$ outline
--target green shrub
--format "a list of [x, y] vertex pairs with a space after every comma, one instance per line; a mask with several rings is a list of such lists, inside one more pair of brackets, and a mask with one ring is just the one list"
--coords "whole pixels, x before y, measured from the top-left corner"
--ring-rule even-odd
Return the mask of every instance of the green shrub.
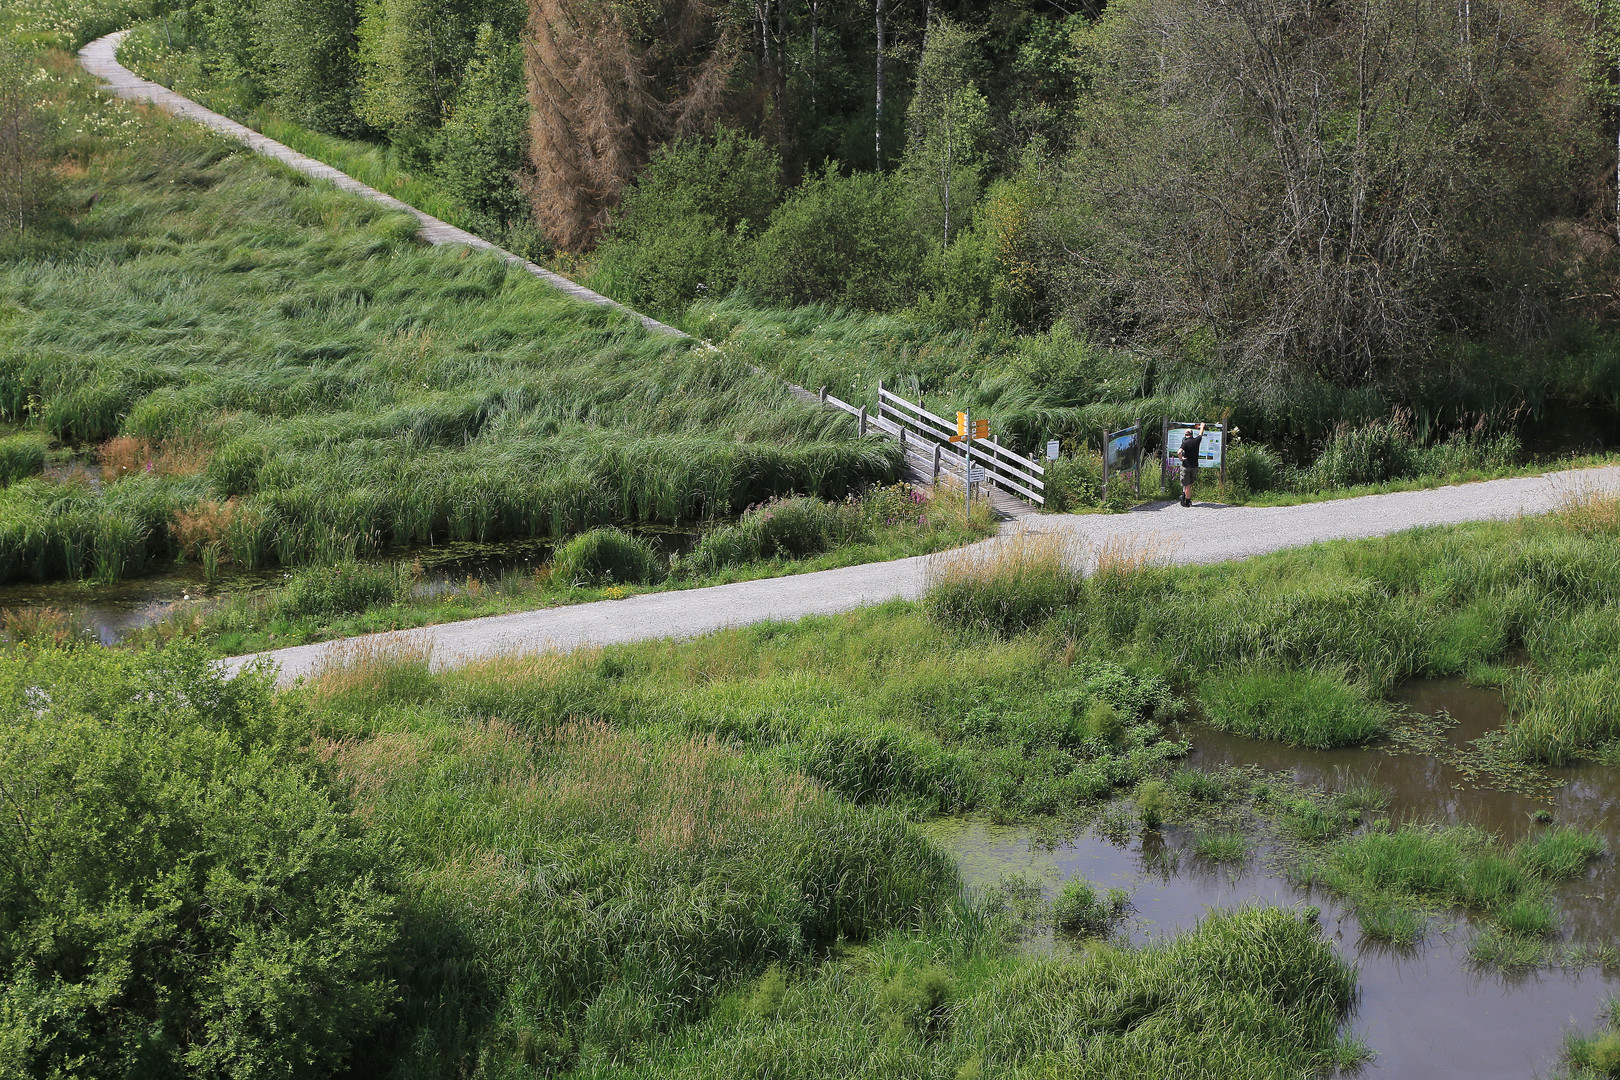
[[15, 481], [41, 473], [44, 469], [48, 439], [39, 433], [25, 432], [0, 438], [0, 486], [8, 485]]
[[1238, 442], [1228, 451], [1227, 468], [1228, 482], [1239, 497], [1277, 489], [1284, 485], [1285, 467], [1279, 455], [1268, 447], [1253, 442]]
[[1208, 721], [1220, 730], [1320, 749], [1365, 743], [1383, 735], [1388, 728], [1388, 707], [1369, 699], [1364, 690], [1333, 672], [1260, 670], [1237, 674], [1212, 676], [1200, 683], [1199, 694]]
[[552, 561], [554, 579], [575, 586], [615, 583], [644, 584], [656, 581], [662, 576], [662, 564], [650, 541], [613, 527], [591, 529], [558, 547]]
[[1305, 481], [1308, 486], [1317, 490], [1379, 483], [1413, 474], [1418, 468], [1421, 448], [1403, 417], [1373, 421], [1360, 426], [1341, 426], [1327, 441], [1306, 474]]
[[754, 247], [752, 262], [743, 286], [768, 300], [790, 304], [823, 302], [877, 311], [903, 308], [915, 294], [918, 272], [926, 246], [911, 225], [898, 180], [883, 172], [860, 172], [845, 177], [831, 162], [821, 171], [806, 177], [781, 205]]
[[19, 1075], [318, 1077], [344, 1071], [352, 1053], [387, 1017], [395, 996], [387, 974], [397, 934], [387, 865], [290, 741], [306, 728], [278, 704], [267, 672], [223, 679], [212, 661], [192, 648], [155, 651], [56, 650], [0, 654], [0, 788], [15, 829], [0, 869], [0, 984], [5, 986], [5, 1067]]
[[1077, 879], [1065, 883], [1053, 905], [1053, 918], [1056, 928], [1065, 933], [1080, 936], [1105, 936], [1128, 912], [1130, 905], [1128, 894], [1123, 890], [1111, 889], [1105, 897], [1100, 897], [1089, 883]]
[[1088, 452], [1077, 455], [1070, 454], [1044, 464], [1044, 497], [1043, 512], [1064, 513], [1101, 505], [1102, 461], [1100, 455]]
[[309, 616], [326, 618], [365, 611], [369, 608], [388, 605], [408, 598], [415, 582], [409, 568], [397, 563], [368, 563], [347, 561], [330, 566], [309, 568], [293, 572], [288, 583], [274, 594], [272, 601], [273, 610], [278, 614], [293, 618]]
[[853, 511], [807, 495], [772, 500], [748, 510], [736, 524], [718, 526], [705, 531], [689, 558], [687, 563], [703, 572], [711, 572], [760, 560], [774, 558], [795, 559], [817, 554], [854, 537], [859, 529]]
[[1144, 827], [1150, 830], [1156, 830], [1162, 825], [1169, 802], [1169, 789], [1164, 782], [1157, 780], [1151, 780], [1141, 783], [1137, 788], [1134, 799], [1138, 814]]
[[600, 273], [618, 284], [618, 293], [628, 303], [668, 317], [679, 316], [694, 299], [724, 296], [736, 286], [746, 266], [752, 241], [764, 228], [777, 201], [781, 163], [778, 153], [763, 141], [731, 128], [721, 128], [712, 139], [682, 138], [657, 151], [622, 202], [598, 251]]

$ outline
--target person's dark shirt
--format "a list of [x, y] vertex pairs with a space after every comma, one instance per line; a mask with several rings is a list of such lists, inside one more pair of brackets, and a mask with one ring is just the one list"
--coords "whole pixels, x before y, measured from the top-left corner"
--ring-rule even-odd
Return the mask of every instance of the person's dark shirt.
[[1180, 453], [1183, 467], [1197, 467], [1199, 463], [1199, 455], [1203, 436], [1192, 433], [1188, 433], [1184, 438], [1181, 444]]

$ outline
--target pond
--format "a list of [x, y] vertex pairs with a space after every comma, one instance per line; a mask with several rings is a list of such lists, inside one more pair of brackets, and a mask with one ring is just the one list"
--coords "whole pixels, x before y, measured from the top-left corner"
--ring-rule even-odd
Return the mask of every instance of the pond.
[[[1620, 991], [1620, 971], [1544, 969], [1516, 974], [1478, 968], [1467, 957], [1472, 929], [1465, 918], [1436, 920], [1428, 938], [1414, 949], [1398, 949], [1363, 939], [1356, 921], [1332, 897], [1291, 883], [1276, 866], [1275, 852], [1261, 848], [1240, 865], [1211, 863], [1192, 852], [1192, 830], [1166, 825], [1157, 836], [1112, 840], [1090, 827], [1052, 844], [1032, 827], [947, 818], [922, 827], [957, 860], [969, 885], [990, 886], [1012, 873], [1041, 883], [1048, 896], [1070, 877], [1131, 892], [1135, 913], [1123, 932], [1138, 941], [1191, 928], [1207, 910], [1254, 902], [1321, 908], [1324, 932], [1360, 969], [1360, 998], [1349, 1029], [1377, 1055], [1364, 1073], [1372, 1076], [1520, 1080], [1547, 1073], [1556, 1065], [1564, 1034], [1575, 1027], [1590, 1028], [1605, 997]], [[1620, 935], [1620, 879], [1613, 854], [1620, 850], [1620, 775], [1613, 769], [1592, 765], [1553, 771], [1540, 797], [1494, 787], [1440, 754], [1391, 753], [1378, 749], [1314, 751], [1245, 739], [1189, 725], [1196, 768], [1247, 765], [1290, 774], [1301, 783], [1331, 788], [1345, 775], [1372, 776], [1391, 792], [1391, 818], [1467, 823], [1517, 838], [1536, 827], [1532, 813], [1549, 808], [1557, 822], [1599, 832], [1612, 852], [1583, 877], [1558, 888], [1557, 899], [1571, 940], [1596, 944], [1614, 943]], [[1505, 712], [1500, 694], [1448, 679], [1410, 683], [1397, 696], [1413, 710], [1454, 720], [1445, 737], [1458, 748], [1502, 724]], [[1035, 951], [1065, 947], [1048, 933], [1026, 943]]]

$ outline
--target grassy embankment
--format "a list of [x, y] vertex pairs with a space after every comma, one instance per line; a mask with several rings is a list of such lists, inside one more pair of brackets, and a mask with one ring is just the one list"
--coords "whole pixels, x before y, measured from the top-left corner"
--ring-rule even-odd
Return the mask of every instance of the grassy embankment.
[[[0, 258], [0, 419], [12, 427], [3, 456], [10, 479], [0, 494], [0, 580], [125, 576], [179, 555], [210, 567], [321, 564], [438, 540], [562, 537], [603, 524], [694, 525], [794, 491], [835, 498], [896, 475], [898, 450], [876, 439], [857, 440], [848, 419], [793, 400], [779, 383], [719, 354], [649, 335], [627, 318], [569, 302], [493, 258], [419, 245], [413, 220], [303, 180], [191, 126], [100, 98], [58, 53], [45, 83], [58, 213], [7, 244]], [[855, 539], [878, 556], [959, 542], [959, 531], [899, 528]]]
[[[844, 398], [875, 408], [877, 381], [947, 412], [969, 403], [1008, 444], [1032, 452], [1054, 436], [1064, 440], [1069, 461], [1054, 473], [1053, 509], [1123, 508], [1133, 502], [1125, 492], [1104, 493], [1095, 433], [1146, 418], [1230, 416], [1251, 427], [1328, 432], [1292, 463], [1260, 443], [1239, 441], [1231, 450], [1228, 484], [1207, 473], [1199, 479], [1199, 497], [1257, 505], [1285, 505], [1380, 492], [1411, 490], [1611, 462], [1614, 456], [1575, 450], [1556, 456], [1529, 456], [1503, 417], [1521, 408], [1538, 413], [1565, 399], [1602, 398], [1613, 360], [1599, 342], [1592, 357], [1571, 356], [1546, 364], [1528, 381], [1517, 377], [1521, 398], [1499, 400], [1499, 388], [1451, 388], [1457, 400], [1435, 408], [1434, 420], [1449, 416], [1451, 435], [1430, 438], [1429, 425], [1392, 417], [1389, 403], [1364, 390], [1329, 393], [1319, 387], [1277, 409], [1228, 399], [1207, 379], [1197, 378], [1147, 393], [1143, 360], [1084, 343], [1060, 326], [1044, 336], [941, 329], [913, 316], [872, 314], [823, 308], [766, 309], [734, 296], [720, 301], [703, 300], [669, 318], [723, 352], [809, 387], [825, 385]], [[342, 139], [302, 127], [244, 99], [239, 89], [210, 77], [174, 32], [147, 23], [128, 39], [120, 56], [133, 70], [202, 101], [297, 149], [448, 221], [476, 228], [430, 173], [404, 167], [388, 144]], [[592, 278], [587, 263], [561, 268], [611, 296], [613, 282]], [[1142, 497], [1160, 498], [1158, 470], [1150, 467]]]

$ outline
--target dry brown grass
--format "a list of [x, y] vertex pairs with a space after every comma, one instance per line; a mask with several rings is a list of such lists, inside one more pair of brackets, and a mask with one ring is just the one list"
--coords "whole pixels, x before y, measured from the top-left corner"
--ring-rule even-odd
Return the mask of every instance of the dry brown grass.
[[314, 701], [319, 702], [354, 693], [381, 690], [401, 677], [416, 678], [428, 674], [433, 646], [429, 640], [409, 638], [401, 634], [379, 634], [336, 643], [324, 653], [321, 661], [306, 682], [306, 690]]
[[941, 585], [967, 582], [1018, 581], [1036, 577], [1049, 578], [1067, 571], [1077, 571], [1084, 566], [1087, 545], [1084, 539], [1066, 530], [1021, 529], [990, 541], [934, 555], [926, 563], [925, 584], [931, 589]]
[[1596, 487], [1587, 482], [1578, 481], [1563, 490], [1559, 506], [1548, 516], [1560, 526], [1587, 536], [1620, 534], [1620, 493], [1612, 489]]
[[222, 502], [207, 499], [188, 510], [177, 511], [171, 526], [171, 532], [182, 552], [189, 558], [197, 558], [209, 545], [222, 544], [238, 514], [238, 505], [235, 499], [228, 499]]
[[395, 732], [320, 742], [316, 750], [353, 798], [358, 813], [371, 817], [384, 801], [415, 789], [412, 777], [454, 761], [460, 774], [475, 779], [480, 805], [503, 818], [566, 824], [570, 833], [616, 838], [643, 848], [685, 852], [753, 834], [821, 799], [819, 789], [801, 776], [780, 777], [743, 763], [713, 736], [652, 741], [595, 720], [575, 721], [534, 737], [500, 720], [463, 724], [452, 733]]
[[1107, 538], [1091, 546], [1091, 573], [1098, 578], [1120, 578], [1151, 568], [1169, 565], [1174, 546], [1173, 539], [1161, 536], [1149, 537], [1125, 536], [1121, 535]]
[[51, 606], [0, 610], [0, 632], [8, 643], [16, 645], [45, 645], [64, 646], [74, 641], [74, 635], [71, 618], [66, 612]]
[[187, 440], [170, 440], [161, 442], [121, 435], [100, 445], [97, 457], [103, 481], [109, 482], [144, 472], [167, 476], [185, 476], [200, 473], [206, 466], [211, 452], [204, 445]]

